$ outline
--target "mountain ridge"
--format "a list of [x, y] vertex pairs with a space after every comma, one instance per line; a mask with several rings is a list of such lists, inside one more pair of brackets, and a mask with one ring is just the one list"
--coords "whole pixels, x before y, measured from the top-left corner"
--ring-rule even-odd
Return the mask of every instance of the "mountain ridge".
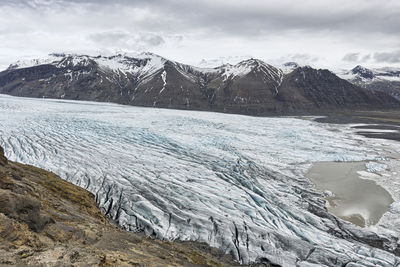
[[350, 70], [341, 70], [337, 71], [338, 76], [356, 85], [367, 89], [373, 91], [379, 92], [383, 92], [399, 100], [400, 102], [400, 68], [389, 67], [377, 68], [368, 68], [358, 65]]
[[110, 57], [66, 54], [52, 54], [46, 59], [19, 62], [12, 64], [4, 71], [0, 72], [0, 93], [21, 96], [47, 98], [54, 98], [108, 102], [138, 106], [212, 111], [253, 115], [269, 115], [316, 112], [341, 109], [368, 108], [400, 108], [400, 102], [382, 92], [369, 91], [341, 79], [329, 70], [318, 70], [307, 66], [303, 67], [293, 63], [287, 64], [283, 70], [254, 58], [243, 60], [236, 64], [226, 64], [213, 68], [201, 68], [172, 61], [152, 53], [142, 53], [134, 56], [119, 54]]

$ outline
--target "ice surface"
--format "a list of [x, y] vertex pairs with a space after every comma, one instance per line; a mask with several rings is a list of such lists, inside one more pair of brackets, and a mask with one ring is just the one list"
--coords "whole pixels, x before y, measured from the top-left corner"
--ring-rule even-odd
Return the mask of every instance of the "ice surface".
[[[360, 237], [367, 238], [377, 234], [336, 219], [326, 212], [322, 194], [316, 192], [303, 175], [313, 161], [375, 160], [382, 155], [367, 146], [362, 136], [355, 140], [352, 132], [332, 131], [329, 124], [319, 124], [311, 121], [291, 118], [263, 118], [203, 112], [156, 109], [87, 102], [32, 99], [0, 96], [0, 142], [10, 160], [31, 164], [53, 171], [65, 179], [93, 192], [101, 209], [124, 228], [132, 231], [143, 230], [149, 235], [159, 238], [171, 240], [177, 239], [205, 242], [235, 256], [240, 261], [245, 263], [266, 258], [275, 263], [286, 266], [341, 266], [349, 262], [365, 266], [377, 264], [381, 266], [393, 266], [400, 260], [392, 254], [360, 242]], [[384, 243], [393, 244], [394, 237], [385, 234], [382, 238]]]
[[400, 214], [400, 202], [394, 202], [390, 207], [393, 212]]
[[380, 172], [384, 171], [387, 167], [387, 165], [375, 162], [368, 162], [367, 164], [366, 162], [366, 167], [368, 171], [369, 172], [373, 173]]

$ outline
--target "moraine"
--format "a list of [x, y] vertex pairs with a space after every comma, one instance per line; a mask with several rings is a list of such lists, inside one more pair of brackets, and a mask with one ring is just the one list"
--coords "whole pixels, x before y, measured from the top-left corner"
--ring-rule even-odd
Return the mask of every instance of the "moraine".
[[[323, 197], [304, 176], [311, 164], [318, 161], [350, 161], [379, 160], [385, 157], [383, 148], [371, 143], [376, 142], [356, 135], [347, 127], [291, 118], [263, 118], [203, 112], [140, 108], [101, 103], [19, 98], [0, 95], [0, 142], [10, 160], [31, 164], [53, 171], [65, 179], [94, 193], [98, 204], [104, 212], [126, 229], [132, 231], [144, 230], [148, 235], [167, 240], [190, 240], [204, 242], [232, 254], [242, 263], [265, 260], [284, 266], [393, 266], [400, 262], [400, 258], [387, 251], [399, 251], [399, 232], [388, 222], [379, 223], [372, 228], [363, 229], [335, 218], [326, 211]], [[381, 240], [385, 250], [367, 245], [374, 244], [378, 247]], [[390, 209], [394, 217], [399, 209]], [[395, 143], [390, 143], [391, 147], [400, 149]]]

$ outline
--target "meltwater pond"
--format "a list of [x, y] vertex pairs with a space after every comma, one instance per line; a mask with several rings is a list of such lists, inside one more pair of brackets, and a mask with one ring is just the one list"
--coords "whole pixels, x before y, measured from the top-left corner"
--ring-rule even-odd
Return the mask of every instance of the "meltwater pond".
[[[126, 229], [132, 231], [144, 230], [150, 236], [168, 240], [178, 239], [205, 242], [233, 255], [239, 261], [243, 263], [266, 259], [282, 266], [340, 266], [350, 262], [367, 265], [393, 266], [400, 260], [393, 254], [367, 245], [362, 242], [375, 234], [336, 219], [326, 211], [323, 197], [304, 176], [313, 161], [356, 161], [380, 159], [381, 154], [370, 147], [364, 137], [357, 137], [348, 131], [330, 130], [331, 125], [291, 118], [263, 118], [203, 112], [142, 108], [100, 103], [19, 98], [0, 96], [0, 142], [10, 160], [31, 164], [53, 171], [63, 178], [92, 192], [102, 211]], [[395, 237], [385, 235], [384, 242], [390, 243], [387, 247], [395, 246]]]
[[328, 210], [337, 216], [343, 219], [351, 222], [363, 227], [378, 223], [383, 214], [388, 211], [390, 206], [393, 202], [392, 196], [382, 186], [377, 185], [375, 181], [360, 178], [358, 172], [366, 170], [365, 162], [316, 162], [311, 168], [306, 175], [316, 186], [321, 191], [327, 190], [328, 193], [327, 197], [329, 204]]

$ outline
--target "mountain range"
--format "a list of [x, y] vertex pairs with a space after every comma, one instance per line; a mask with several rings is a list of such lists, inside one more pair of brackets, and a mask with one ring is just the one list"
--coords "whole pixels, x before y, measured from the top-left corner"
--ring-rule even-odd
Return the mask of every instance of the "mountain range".
[[364, 88], [374, 91], [384, 92], [390, 95], [399, 100], [400, 100], [400, 68], [388, 68], [390, 67], [381, 68], [369, 69], [359, 65], [348, 71], [344, 70], [338, 71], [338, 76]]
[[[383, 73], [377, 74], [372, 78], [370, 74], [361, 70], [353, 69], [351, 74], [344, 72], [341, 78], [329, 70], [315, 69], [308, 66], [300, 66], [293, 62], [287, 63], [280, 69], [257, 59], [244, 60], [236, 64], [226, 64], [213, 68], [200, 68], [169, 60], [151, 53], [143, 53], [133, 56], [119, 54], [112, 56], [97, 56], [62, 54], [51, 54], [46, 59], [16, 62], [0, 73], [0, 93], [17, 96], [97, 101], [139, 106], [213, 111], [253, 115], [292, 114], [310, 113], [341, 109], [364, 109], [399, 108], [400, 104], [396, 91], [382, 90], [379, 86]], [[373, 79], [374, 83], [365, 83], [366, 79]]]

